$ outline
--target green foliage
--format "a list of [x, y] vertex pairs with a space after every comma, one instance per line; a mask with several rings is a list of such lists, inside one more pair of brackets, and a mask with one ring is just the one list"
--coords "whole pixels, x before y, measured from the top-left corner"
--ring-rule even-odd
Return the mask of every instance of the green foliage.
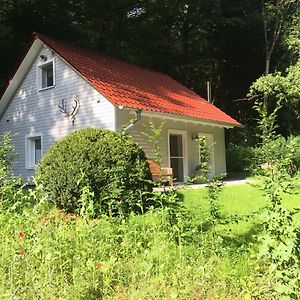
[[152, 121], [148, 121], [150, 122], [146, 125], [145, 124], [146, 130], [145, 132], [141, 132], [146, 139], [148, 143], [152, 146], [153, 150], [152, 157], [150, 158], [157, 162], [161, 165], [162, 161], [162, 152], [160, 146], [161, 139], [161, 135], [165, 122], [161, 122], [159, 126], [157, 128], [155, 125]]
[[119, 219], [103, 216], [99, 219], [89, 219], [64, 213], [56, 209], [36, 212], [27, 209], [19, 213], [0, 210], [0, 279], [0, 297], [11, 297], [23, 299], [118, 299], [191, 299], [198, 296], [205, 299], [223, 299], [240, 296], [252, 291], [251, 285], [246, 284], [253, 274], [253, 270], [247, 249], [241, 249], [235, 245], [225, 247], [221, 240], [202, 230], [196, 215], [189, 209], [182, 207], [177, 209], [165, 207], [160, 209], [150, 210], [143, 215], [131, 215], [126, 219]]
[[211, 155], [210, 150], [205, 137], [199, 137], [197, 140], [197, 146], [199, 154], [199, 164], [196, 168], [196, 170], [199, 170], [205, 178], [207, 178], [209, 174], [210, 170], [210, 165]]
[[150, 182], [150, 173], [144, 152], [129, 136], [116, 132], [91, 128], [80, 129], [54, 144], [42, 160], [37, 170], [35, 179], [44, 196], [59, 207], [71, 212], [80, 211], [86, 211], [90, 205], [97, 215], [102, 211], [111, 214], [125, 214], [132, 210], [136, 211], [142, 208], [147, 197], [147, 193], [151, 191], [152, 185]]
[[[266, 163], [266, 155], [268, 158], [268, 166], [273, 166], [274, 172], [280, 167], [283, 171], [288, 173], [288, 175], [292, 176], [296, 176], [299, 171], [300, 167], [300, 136], [295, 136], [297, 137], [291, 136], [286, 139], [281, 136], [267, 142], [261, 147], [256, 149], [256, 155], [258, 164], [258, 168], [261, 168], [261, 164]], [[278, 164], [279, 160], [281, 163], [279, 167]]]
[[210, 213], [209, 220], [212, 224], [214, 228], [221, 218], [219, 198], [223, 185], [223, 181], [221, 180], [225, 177], [222, 174], [214, 176], [213, 178], [209, 178], [209, 174], [211, 169], [210, 164], [211, 157], [212, 155], [211, 150], [209, 146], [205, 137], [199, 137], [197, 140], [197, 144], [199, 152], [199, 158], [200, 164], [196, 169], [200, 171], [200, 174], [194, 178], [189, 181], [194, 182], [200, 181], [201, 183], [205, 183], [208, 190], [207, 199], [210, 207], [209, 211]]
[[[260, 154], [266, 165], [262, 172], [264, 176], [262, 189], [266, 193], [268, 202], [267, 206], [261, 215], [264, 231], [259, 235], [258, 239], [261, 243], [260, 248], [260, 256], [265, 259], [268, 267], [267, 271], [272, 281], [269, 292], [272, 297], [283, 299], [297, 299], [300, 286], [300, 271], [299, 267], [300, 261], [299, 251], [300, 241], [297, 235], [298, 231], [293, 221], [291, 212], [282, 205], [281, 193], [287, 191], [291, 181], [288, 171], [291, 165], [295, 150], [292, 143], [288, 148], [284, 139], [276, 139], [275, 130], [276, 113], [280, 107], [279, 104], [270, 115], [260, 105], [256, 106], [261, 118], [259, 124], [263, 134], [261, 150]], [[284, 150], [279, 148], [285, 145]]]
[[219, 175], [212, 178], [214, 179], [208, 180], [207, 184], [208, 192], [207, 198], [209, 202], [210, 206], [210, 214], [213, 224], [217, 224], [220, 220], [221, 218], [221, 214], [220, 209], [221, 207], [219, 199], [220, 198], [220, 194], [222, 191], [223, 185], [224, 185], [222, 180], [224, 177], [224, 175]]
[[265, 110], [264, 104], [262, 101], [258, 100], [259, 101], [256, 101], [253, 108], [258, 112], [259, 116], [258, 120], [257, 121], [257, 126], [260, 130], [260, 136], [262, 143], [263, 144], [271, 141], [277, 137], [275, 129], [279, 127], [276, 123], [277, 115], [281, 107], [281, 102], [279, 99], [276, 106], [272, 112], [270, 114], [269, 112]]
[[7, 207], [15, 207], [19, 199], [20, 193], [20, 188], [22, 184], [22, 181], [20, 177], [14, 176], [12, 174], [14, 165], [14, 161], [17, 156], [14, 146], [12, 142], [12, 137], [10, 133], [4, 133], [0, 138], [0, 206]]
[[254, 147], [241, 145], [234, 144], [231, 143], [227, 146], [226, 151], [226, 161], [227, 171], [230, 172], [247, 172], [251, 170], [255, 156], [255, 151]]
[[[268, 113], [278, 109], [277, 101], [280, 101], [282, 108], [281, 112], [278, 116], [279, 124], [281, 128], [281, 132], [286, 136], [292, 133], [298, 133], [300, 127], [299, 118], [300, 76], [300, 52], [299, 15], [294, 15], [294, 22], [291, 22], [291, 26], [287, 32], [285, 37], [286, 43], [286, 47], [288, 48], [291, 55], [290, 61], [286, 69], [262, 76], [253, 83], [250, 88], [250, 95], [257, 98], [268, 99], [269, 104]], [[299, 1], [295, 1], [295, 3], [299, 5]]]
[[[246, 227], [243, 222], [223, 224], [217, 224], [213, 228], [206, 221], [211, 215], [207, 189], [189, 190], [183, 191], [184, 201], [181, 206], [162, 206], [158, 209], [150, 209], [143, 215], [130, 214], [126, 219], [114, 218], [103, 215], [99, 218], [89, 218], [88, 209], [81, 215], [67, 214], [56, 208], [47, 208], [39, 200], [37, 205], [17, 211], [0, 208], [0, 298], [41, 299], [164, 299], [227, 299], [238, 298], [277, 299], [268, 291], [272, 282], [265, 271], [261, 275], [258, 271], [262, 263], [255, 260], [249, 255], [251, 236], [260, 229], [257, 222], [257, 208], [266, 204], [262, 193], [252, 185], [226, 186], [220, 197], [220, 212], [224, 215], [253, 213]], [[86, 190], [82, 199], [89, 207], [90, 191]], [[41, 200], [43, 195], [30, 191], [31, 196]], [[297, 195], [289, 200], [291, 206], [297, 205]], [[176, 199], [175, 192], [171, 190], [170, 198]]]
[[12, 138], [10, 134], [11, 133], [4, 133], [0, 138], [0, 182], [2, 182], [10, 176], [13, 168], [14, 163], [14, 159], [15, 159], [17, 155], [15, 151], [15, 149], [12, 142]]

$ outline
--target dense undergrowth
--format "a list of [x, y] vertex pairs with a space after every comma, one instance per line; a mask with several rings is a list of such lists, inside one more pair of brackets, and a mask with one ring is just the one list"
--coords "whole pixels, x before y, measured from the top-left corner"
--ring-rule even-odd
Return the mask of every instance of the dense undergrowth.
[[264, 283], [256, 284], [255, 262], [249, 254], [250, 246], [246, 243], [242, 244], [227, 236], [227, 229], [216, 234], [210, 226], [208, 211], [204, 209], [202, 213], [193, 214], [190, 207], [185, 207], [152, 209], [143, 215], [131, 215], [125, 219], [118, 219], [105, 216], [95, 219], [91, 219], [68, 214], [54, 208], [31, 207], [23, 208], [19, 207], [18, 211], [1, 209], [0, 214], [0, 292], [1, 298], [26, 299], [227, 299], [259, 295]]
[[[152, 209], [142, 215], [131, 214], [126, 218], [112, 218], [104, 215], [96, 219], [92, 219], [87, 215], [79, 215], [66, 214], [54, 207], [49, 207], [42, 203], [34, 204], [29, 192], [25, 192], [23, 202], [9, 209], [0, 207], [0, 298], [27, 299], [250, 299], [255, 296], [259, 299], [269, 299], [270, 277], [260, 274], [262, 265], [255, 256], [258, 246], [255, 239], [261, 221], [255, 213], [248, 220], [228, 221], [229, 216], [236, 216], [250, 215], [266, 204], [263, 194], [254, 185], [225, 187], [220, 198], [221, 212], [220, 225], [212, 226], [206, 189], [182, 191], [183, 201], [175, 205]], [[297, 205], [295, 195], [285, 197], [286, 206]], [[252, 202], [247, 198], [249, 194], [255, 195]]]

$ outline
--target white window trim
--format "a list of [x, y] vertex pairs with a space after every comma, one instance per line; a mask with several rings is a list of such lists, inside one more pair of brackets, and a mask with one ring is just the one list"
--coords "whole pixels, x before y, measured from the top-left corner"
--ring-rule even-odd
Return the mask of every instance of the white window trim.
[[182, 135], [183, 149], [183, 172], [184, 182], [187, 182], [188, 178], [188, 162], [187, 139], [187, 132], [182, 130], [169, 129], [167, 130], [168, 148], [168, 163], [169, 167], [171, 167], [170, 148], [170, 135], [175, 134], [180, 134]]
[[[198, 134], [199, 137], [205, 137], [208, 143], [208, 146], [211, 147], [211, 158], [210, 171], [209, 175], [212, 179], [215, 175], [215, 149], [214, 144], [215, 146], [214, 135], [212, 133], [208, 133], [200, 132]], [[198, 159], [199, 163], [200, 165], [200, 161]], [[199, 155], [198, 156], [199, 158]]]
[[[50, 89], [55, 87], [56, 83], [56, 80], [55, 59], [54, 57], [50, 59], [49, 60], [48, 58], [46, 62], [40, 61], [37, 65], [37, 78], [36, 82], [38, 89], [39, 92], [42, 91]], [[50, 64], [51, 63], [52, 63], [53, 69], [53, 85], [48, 87], [42, 88], [42, 70], [43, 66]]]
[[30, 148], [30, 140], [41, 137], [41, 159], [43, 156], [43, 134], [41, 133], [34, 133], [36, 134], [25, 135], [25, 166], [27, 170], [33, 170], [35, 169], [37, 165], [33, 163], [32, 164], [31, 156], [32, 154]]

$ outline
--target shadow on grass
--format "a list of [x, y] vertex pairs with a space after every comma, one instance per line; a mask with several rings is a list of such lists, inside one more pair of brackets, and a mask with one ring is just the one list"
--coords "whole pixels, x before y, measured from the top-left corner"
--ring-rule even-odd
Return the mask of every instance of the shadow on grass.
[[[219, 233], [223, 240], [224, 245], [229, 246], [241, 247], [243, 245], [247, 245], [251, 243], [257, 243], [257, 235], [259, 235], [263, 230], [263, 225], [261, 224], [253, 224], [245, 233], [241, 234], [234, 235], [226, 234]], [[228, 230], [227, 233], [228, 231], [230, 232], [232, 230]]]
[[[214, 232], [215, 235], [222, 238], [222, 245], [227, 246], [238, 248], [243, 245], [247, 245], [251, 243], [257, 243], [257, 237], [263, 230], [263, 225], [258, 223], [252, 225], [243, 233], [235, 233], [232, 228], [224, 228], [223, 226], [229, 226], [234, 224], [238, 224], [238, 222], [231, 222], [225, 218], [221, 218], [216, 224], [210, 220], [201, 223], [198, 227], [199, 232], [206, 233], [210, 233]], [[223, 228], [220, 228], [221, 225]]]

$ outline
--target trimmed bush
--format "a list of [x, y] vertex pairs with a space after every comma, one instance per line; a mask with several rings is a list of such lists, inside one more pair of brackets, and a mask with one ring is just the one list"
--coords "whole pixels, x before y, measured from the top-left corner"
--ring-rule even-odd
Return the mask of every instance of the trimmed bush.
[[69, 212], [77, 212], [84, 206], [92, 206], [92, 210], [97, 214], [101, 212], [118, 213], [126, 213], [133, 210], [137, 210], [141, 208], [147, 196], [147, 192], [152, 191], [151, 176], [144, 152], [133, 140], [130, 136], [124, 135], [118, 132], [114, 132], [107, 130], [101, 130], [94, 128], [84, 128], [76, 131], [53, 145], [41, 161], [36, 173], [36, 182], [45, 196], [59, 207]]

